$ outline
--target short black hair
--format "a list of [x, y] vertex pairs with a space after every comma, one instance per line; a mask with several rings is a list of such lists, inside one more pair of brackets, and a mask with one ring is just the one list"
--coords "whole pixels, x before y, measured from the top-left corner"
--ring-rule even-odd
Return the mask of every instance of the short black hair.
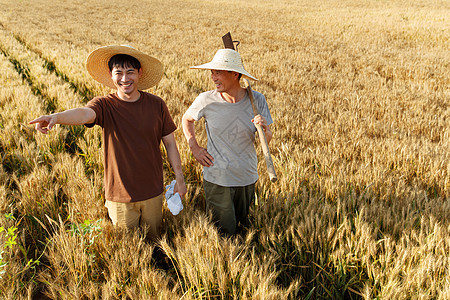
[[238, 80], [240, 80], [242, 76], [242, 74], [235, 71], [227, 71], [230, 72], [234, 72], [238, 73]]
[[132, 67], [138, 70], [142, 67], [141, 66], [140, 62], [135, 57], [125, 54], [118, 54], [113, 56], [112, 56], [108, 63], [109, 70], [111, 71], [116, 67]]

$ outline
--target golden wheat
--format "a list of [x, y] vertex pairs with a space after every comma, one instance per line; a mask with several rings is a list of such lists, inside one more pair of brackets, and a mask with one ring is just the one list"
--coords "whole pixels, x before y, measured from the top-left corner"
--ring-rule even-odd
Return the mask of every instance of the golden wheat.
[[[0, 0], [0, 155], [0, 227], [5, 228], [0, 234], [0, 295], [4, 298], [98, 299], [201, 298], [284, 299], [324, 298], [333, 299], [450, 299], [450, 158], [450, 105], [449, 5], [448, 1], [320, 1], [208, 1], [204, 0], [136, 1], [12, 1]], [[165, 100], [177, 125], [197, 94], [213, 88], [207, 71], [189, 70], [189, 66], [209, 61], [222, 43], [220, 37], [229, 31], [237, 41], [247, 70], [260, 79], [252, 87], [266, 95], [274, 121], [271, 148], [279, 179], [275, 185], [269, 181], [263, 160], [258, 167], [257, 204], [250, 213], [251, 227], [243, 234], [227, 238], [221, 237], [205, 213], [200, 168], [191, 155], [180, 129], [175, 132], [189, 189], [184, 210], [176, 217], [165, 210], [163, 239], [156, 245], [147, 242], [142, 231], [125, 231], [110, 225], [103, 203], [101, 130], [58, 126], [48, 135], [39, 135], [26, 123], [39, 115], [81, 106], [94, 96], [111, 92], [91, 79], [84, 66], [88, 53], [101, 45], [129, 44], [160, 59], [165, 65], [164, 79], [151, 91]], [[207, 142], [202, 123], [196, 128], [200, 142]], [[165, 163], [165, 182], [174, 177]], [[16, 243], [7, 246], [14, 234]]]

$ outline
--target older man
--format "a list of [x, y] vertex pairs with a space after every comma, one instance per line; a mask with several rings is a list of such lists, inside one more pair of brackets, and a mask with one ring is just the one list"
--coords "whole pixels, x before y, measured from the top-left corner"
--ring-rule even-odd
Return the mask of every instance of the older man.
[[[211, 62], [191, 68], [211, 70], [211, 78], [215, 85], [215, 89], [200, 94], [185, 113], [182, 120], [183, 131], [195, 158], [203, 166], [204, 188], [206, 199], [206, 208], [212, 212], [214, 220], [222, 231], [228, 234], [234, 234], [239, 225], [247, 226], [249, 208], [255, 197], [255, 184], [258, 179], [257, 166], [257, 158], [254, 143], [256, 128], [253, 123], [262, 124], [268, 143], [273, 136], [269, 126], [272, 120], [265, 97], [260, 93], [254, 92], [255, 103], [261, 115], [254, 117], [253, 112], [247, 90], [241, 87], [240, 80], [242, 76], [249, 79], [257, 80], [245, 70], [239, 53], [231, 49], [219, 49]], [[204, 117], [208, 140], [206, 149], [199, 145], [195, 135], [195, 122]]]

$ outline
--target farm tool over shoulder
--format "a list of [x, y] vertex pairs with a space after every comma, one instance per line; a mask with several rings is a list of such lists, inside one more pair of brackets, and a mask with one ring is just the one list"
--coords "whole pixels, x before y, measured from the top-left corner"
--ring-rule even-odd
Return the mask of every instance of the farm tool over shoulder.
[[[255, 123], [255, 127], [256, 127], [261, 144], [266, 163], [267, 168], [271, 182], [277, 182], [277, 176], [269, 148], [265, 133], [261, 125]], [[248, 79], [244, 78], [245, 83], [246, 81], [246, 87], [251, 103], [254, 115], [254, 116], [259, 115], [259, 111], [254, 102], [254, 98], [250, 83]], [[230, 32], [226, 33], [222, 38], [225, 48], [235, 50], [234, 41], [232, 40]]]

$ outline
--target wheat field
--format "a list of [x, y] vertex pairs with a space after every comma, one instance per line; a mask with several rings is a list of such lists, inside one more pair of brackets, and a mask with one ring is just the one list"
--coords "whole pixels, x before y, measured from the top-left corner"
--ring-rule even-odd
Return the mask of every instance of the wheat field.
[[[450, 299], [450, 2], [443, 0], [348, 0], [336, 1], [314, 0], [223, 1], [189, 0], [64, 0], [0, 0], [0, 287], [0, 299]], [[188, 187], [183, 212], [173, 217], [165, 207], [163, 237], [155, 244], [149, 243], [143, 230], [126, 231], [112, 226], [104, 206], [101, 130], [58, 125], [49, 135], [38, 134], [27, 122], [38, 116], [84, 105], [92, 97], [112, 92], [91, 79], [84, 66], [88, 54], [98, 46], [128, 44], [161, 60], [165, 66], [164, 78], [150, 91], [164, 99], [179, 129], [175, 133]], [[228, 32], [241, 43], [238, 47], [247, 70], [259, 80], [252, 87], [266, 95], [274, 122], [271, 150], [279, 180], [271, 184], [258, 144], [259, 174], [256, 202], [250, 213], [250, 226], [245, 233], [229, 237], [220, 236], [204, 209], [201, 169], [190, 153], [181, 129], [181, 116], [200, 92], [213, 89], [208, 72], [188, 68], [211, 60], [216, 50], [223, 47], [221, 37]], [[174, 177], [167, 162], [164, 166], [166, 184]], [[206, 145], [202, 123], [197, 126], [199, 140]]]

